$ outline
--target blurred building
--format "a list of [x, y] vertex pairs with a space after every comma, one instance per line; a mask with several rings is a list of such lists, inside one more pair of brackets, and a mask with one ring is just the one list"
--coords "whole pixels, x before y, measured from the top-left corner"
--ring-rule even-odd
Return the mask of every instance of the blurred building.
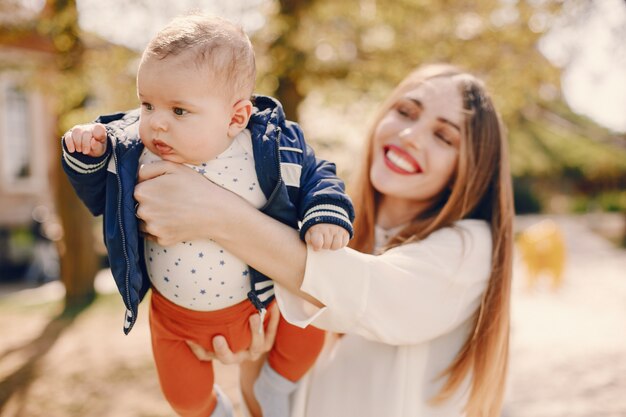
[[45, 92], [45, 81], [38, 83], [34, 82], [38, 74], [47, 73], [54, 67], [54, 49], [49, 40], [37, 34], [34, 23], [38, 12], [21, 7], [19, 3], [8, 0], [0, 5], [0, 281], [7, 279], [20, 267], [24, 267], [33, 260], [33, 248], [36, 241], [44, 239], [44, 235], [31, 233], [34, 228], [40, 229], [42, 218], [35, 218], [35, 212], [42, 212], [42, 207], [52, 208], [52, 160], [55, 153], [55, 139], [56, 119], [50, 94]]
[[27, 225], [31, 222], [33, 209], [40, 205], [49, 205], [51, 201], [51, 187], [50, 180], [52, 173], [51, 166], [55, 148], [54, 138], [56, 125], [54, 112], [49, 97], [32, 83], [33, 75], [45, 67], [50, 67], [53, 57], [51, 49], [45, 39], [40, 39], [34, 34], [20, 38], [0, 40], [0, 202], [0, 228]]
[[81, 31], [78, 35], [81, 44], [82, 60], [78, 71], [61, 73], [59, 51], [68, 47], [62, 43], [68, 41], [59, 30], [71, 16], [56, 12], [51, 1], [37, 3], [18, 0], [0, 0], [0, 281], [5, 280], [9, 274], [18, 275], [36, 260], [37, 242], [60, 239], [62, 232], [55, 212], [54, 191], [60, 171], [59, 151], [60, 131], [74, 124], [89, 121], [97, 114], [127, 109], [137, 105], [134, 84], [136, 52]]

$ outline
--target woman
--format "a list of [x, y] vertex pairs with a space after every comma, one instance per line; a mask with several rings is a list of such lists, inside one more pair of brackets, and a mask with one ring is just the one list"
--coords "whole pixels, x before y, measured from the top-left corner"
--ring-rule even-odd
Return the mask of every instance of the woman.
[[[296, 396], [292, 416], [499, 416], [502, 403], [508, 351], [513, 205], [505, 135], [497, 113], [482, 84], [472, 76], [448, 65], [425, 66], [406, 76], [383, 105], [368, 136], [362, 168], [352, 188], [357, 215], [351, 249], [315, 252], [299, 240], [296, 232], [262, 214], [232, 194], [202, 179], [185, 167], [164, 163], [141, 167], [136, 195], [143, 231], [163, 245], [199, 237], [210, 237], [253, 267], [274, 279], [280, 311], [288, 321], [303, 326], [309, 324], [344, 335], [331, 342]], [[233, 354], [216, 342], [217, 356], [229, 360]], [[190, 187], [175, 187], [183, 179]], [[196, 349], [199, 358], [206, 355]]]

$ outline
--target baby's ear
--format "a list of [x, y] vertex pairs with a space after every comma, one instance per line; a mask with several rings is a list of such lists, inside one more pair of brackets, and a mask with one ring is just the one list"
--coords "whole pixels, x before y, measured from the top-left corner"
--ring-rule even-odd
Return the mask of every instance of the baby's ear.
[[232, 108], [231, 117], [228, 129], [228, 137], [233, 138], [243, 130], [247, 125], [251, 115], [253, 106], [250, 100], [246, 99], [242, 99], [235, 103]]

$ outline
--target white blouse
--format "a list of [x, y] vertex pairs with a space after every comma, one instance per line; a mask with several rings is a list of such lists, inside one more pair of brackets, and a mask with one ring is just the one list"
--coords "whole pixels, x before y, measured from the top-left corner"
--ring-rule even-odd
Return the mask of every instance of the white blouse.
[[454, 397], [439, 406], [428, 402], [440, 389], [445, 379], [438, 377], [451, 363], [465, 341], [470, 330], [472, 316], [478, 307], [490, 274], [492, 240], [488, 223], [478, 220], [461, 220], [452, 227], [436, 231], [422, 241], [403, 245], [376, 256], [363, 254], [347, 248], [336, 251], [308, 251], [305, 276], [301, 289], [321, 301], [326, 307], [318, 308], [276, 285], [276, 294], [281, 312], [289, 322], [302, 326], [310, 324], [332, 332], [346, 334], [340, 338], [331, 338], [314, 367], [304, 379], [293, 399], [292, 417], [381, 417], [451, 417], [462, 416], [467, 397], [468, 378]]

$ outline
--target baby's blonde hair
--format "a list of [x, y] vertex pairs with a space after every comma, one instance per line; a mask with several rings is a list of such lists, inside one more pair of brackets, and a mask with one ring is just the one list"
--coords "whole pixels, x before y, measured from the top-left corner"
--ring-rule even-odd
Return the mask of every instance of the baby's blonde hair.
[[163, 59], [188, 52], [193, 54], [192, 59], [200, 70], [207, 68], [211, 72], [212, 88], [218, 88], [236, 100], [250, 98], [255, 87], [256, 69], [254, 52], [251, 42], [242, 27], [222, 18], [204, 14], [190, 14], [175, 18], [152, 39], [143, 53], [142, 62], [149, 58]]

